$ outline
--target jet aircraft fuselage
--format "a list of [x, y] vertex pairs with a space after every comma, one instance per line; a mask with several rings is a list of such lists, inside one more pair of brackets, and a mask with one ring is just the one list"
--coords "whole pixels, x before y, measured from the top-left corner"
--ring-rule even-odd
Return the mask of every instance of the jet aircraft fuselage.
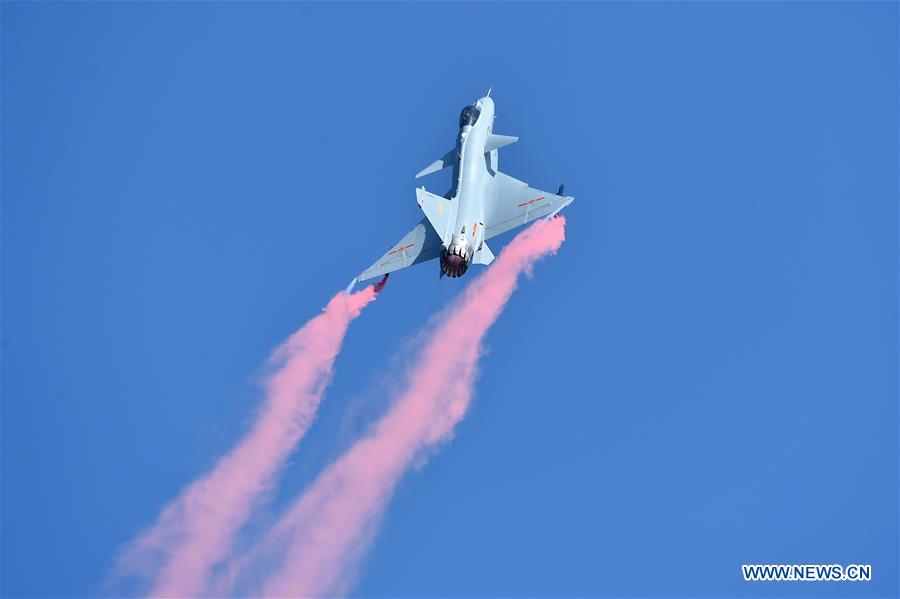
[[460, 117], [460, 127], [457, 142], [458, 160], [454, 166], [453, 175], [453, 186], [448, 195], [458, 203], [451, 242], [441, 256], [441, 269], [444, 274], [457, 277], [465, 273], [476, 250], [481, 249], [484, 238], [485, 206], [484, 198], [488, 196], [488, 185], [489, 181], [488, 164], [490, 153], [485, 154], [486, 137], [491, 133], [494, 117], [494, 103], [490, 97], [485, 97], [464, 108]]
[[416, 189], [417, 201], [426, 217], [357, 279], [362, 281], [438, 257], [442, 276], [458, 277], [464, 274], [471, 264], [488, 265], [495, 257], [485, 241], [495, 236], [539, 218], [554, 215], [573, 201], [573, 197], [563, 195], [563, 187], [555, 194], [534, 189], [498, 170], [499, 148], [516, 142], [518, 138], [493, 133], [495, 110], [493, 99], [488, 95], [465, 107], [460, 115], [457, 139], [454, 148], [417, 174], [416, 179], [452, 166], [452, 187], [444, 196], [431, 193], [423, 186]]

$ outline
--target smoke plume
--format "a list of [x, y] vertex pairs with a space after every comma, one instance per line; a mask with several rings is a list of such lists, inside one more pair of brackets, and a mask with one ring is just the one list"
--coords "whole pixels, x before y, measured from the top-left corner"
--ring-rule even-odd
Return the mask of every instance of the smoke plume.
[[352, 294], [342, 291], [332, 298], [322, 312], [304, 325], [274, 351], [269, 361], [270, 372], [264, 381], [265, 400], [250, 430], [240, 442], [217, 462], [211, 471], [185, 488], [177, 498], [163, 510], [156, 523], [128, 547], [119, 563], [119, 574], [139, 574], [152, 580], [151, 597], [197, 597], [206, 587], [213, 567], [229, 555], [237, 534], [250, 516], [252, 509], [273, 485], [280, 468], [312, 423], [324, 391], [331, 379], [334, 363], [349, 325], [376, 296], [386, 282], [386, 278], [378, 284]]
[[423, 461], [435, 447], [452, 435], [455, 425], [464, 417], [470, 402], [482, 340], [503, 309], [517, 285], [519, 274], [529, 271], [536, 260], [557, 250], [564, 239], [564, 218], [539, 221], [517, 236], [503, 251], [494, 264], [470, 284], [457, 302], [434, 320], [435, 328], [426, 338], [419, 357], [405, 375], [404, 388], [368, 435], [358, 440], [338, 459], [326, 468], [251, 551], [233, 564], [217, 592], [249, 591], [252, 595], [310, 597], [346, 593], [354, 567], [368, 546], [397, 482], [410, 467]]

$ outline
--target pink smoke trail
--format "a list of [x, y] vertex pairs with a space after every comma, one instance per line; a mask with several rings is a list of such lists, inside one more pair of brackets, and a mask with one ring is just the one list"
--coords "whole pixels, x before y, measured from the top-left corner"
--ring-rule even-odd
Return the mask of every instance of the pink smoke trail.
[[135, 541], [121, 560], [120, 570], [131, 571], [155, 571], [151, 597], [190, 597], [202, 594], [213, 567], [228, 555], [237, 533], [247, 521], [255, 504], [272, 487], [275, 477], [292, 450], [311, 425], [324, 391], [331, 378], [334, 362], [350, 322], [373, 300], [386, 282], [386, 277], [380, 283], [352, 294], [340, 292], [331, 299], [321, 314], [309, 321], [273, 352], [268, 364], [273, 370], [264, 382], [266, 396], [260, 412], [247, 435], [204, 476], [189, 485], [161, 514], [156, 524]]
[[327, 596], [346, 592], [350, 581], [348, 577], [369, 543], [395, 487], [404, 472], [427, 457], [427, 452], [451, 436], [455, 425], [464, 417], [470, 401], [482, 341], [489, 327], [495, 322], [517, 285], [519, 273], [529, 273], [535, 260], [557, 251], [563, 241], [565, 222], [562, 217], [538, 222], [517, 236], [504, 250], [492, 266], [466, 288], [461, 299], [437, 318], [437, 329], [427, 338], [420, 357], [407, 374], [406, 386], [388, 412], [376, 424], [370, 434], [356, 442], [345, 454], [323, 471], [306, 492], [300, 496], [257, 547], [233, 565], [223, 589], [234, 590], [233, 583], [253, 578], [279, 560], [280, 568], [262, 582], [262, 595], [276, 597], [304, 597]]

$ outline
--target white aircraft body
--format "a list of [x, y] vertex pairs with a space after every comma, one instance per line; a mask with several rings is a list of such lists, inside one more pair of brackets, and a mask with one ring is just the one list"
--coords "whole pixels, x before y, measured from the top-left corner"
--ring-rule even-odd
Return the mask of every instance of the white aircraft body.
[[459, 277], [463, 275], [471, 264], [489, 265], [495, 256], [485, 242], [493, 237], [540, 218], [553, 216], [573, 201], [573, 197], [565, 196], [562, 184], [556, 194], [538, 190], [498, 170], [498, 149], [517, 141], [517, 137], [499, 135], [492, 132], [495, 115], [494, 103], [489, 94], [466, 107], [461, 112], [456, 147], [417, 174], [418, 178], [449, 167], [453, 167], [452, 188], [442, 196], [426, 191], [424, 186], [416, 189], [417, 201], [425, 216], [414, 228], [352, 283], [372, 279], [421, 262], [440, 258], [441, 276]]

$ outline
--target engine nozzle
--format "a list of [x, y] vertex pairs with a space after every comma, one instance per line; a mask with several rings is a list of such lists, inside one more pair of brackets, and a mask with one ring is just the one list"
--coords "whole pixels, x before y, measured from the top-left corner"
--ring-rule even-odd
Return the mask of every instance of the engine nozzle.
[[464, 235], [454, 235], [450, 244], [441, 254], [440, 261], [441, 270], [446, 275], [453, 278], [462, 276], [467, 270], [474, 253], [472, 248], [468, 241]]

